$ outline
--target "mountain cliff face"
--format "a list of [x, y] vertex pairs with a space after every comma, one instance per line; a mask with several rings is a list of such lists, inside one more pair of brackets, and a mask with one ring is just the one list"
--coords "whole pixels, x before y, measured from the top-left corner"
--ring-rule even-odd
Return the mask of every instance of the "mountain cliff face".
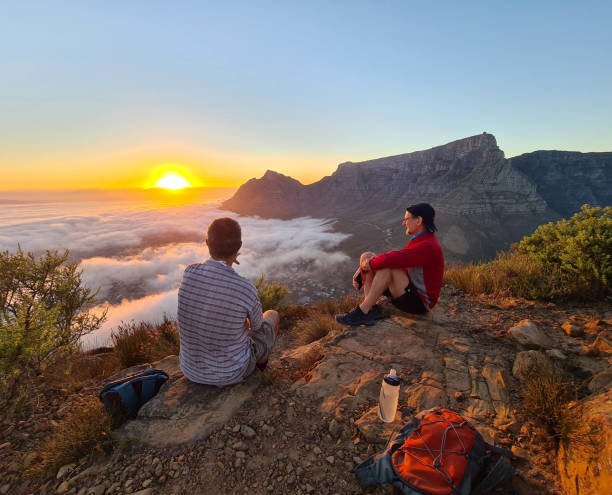
[[578, 210], [583, 203], [612, 204], [612, 153], [534, 152], [507, 160], [492, 134], [483, 133], [427, 150], [355, 163], [351, 162], [342, 163], [332, 175], [306, 186], [289, 177], [269, 171], [260, 179], [252, 179], [239, 188], [235, 195], [223, 204], [224, 208], [243, 214], [287, 219], [302, 216], [333, 217], [338, 219], [338, 229], [355, 235], [347, 241], [345, 249], [353, 255], [368, 247], [380, 251], [401, 247], [405, 242], [404, 231], [400, 223], [407, 205], [423, 201], [431, 203], [437, 211], [436, 222], [440, 229], [439, 236], [449, 259], [468, 260], [492, 257], [501, 249], [531, 233], [537, 225], [569, 215]]

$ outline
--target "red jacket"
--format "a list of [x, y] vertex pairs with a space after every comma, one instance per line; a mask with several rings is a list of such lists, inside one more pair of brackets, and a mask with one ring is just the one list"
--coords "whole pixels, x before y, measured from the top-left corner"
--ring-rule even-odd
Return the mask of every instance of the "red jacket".
[[370, 266], [373, 271], [385, 268], [396, 268], [404, 269], [417, 290], [426, 308], [431, 310], [438, 301], [444, 270], [444, 260], [442, 249], [436, 236], [428, 232], [408, 242], [404, 249], [380, 254], [370, 261]]

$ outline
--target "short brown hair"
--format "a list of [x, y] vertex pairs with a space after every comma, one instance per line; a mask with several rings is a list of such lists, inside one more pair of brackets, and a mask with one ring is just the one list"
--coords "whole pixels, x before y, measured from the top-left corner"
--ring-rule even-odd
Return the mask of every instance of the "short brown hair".
[[206, 240], [210, 254], [216, 258], [228, 258], [237, 253], [241, 246], [241, 229], [239, 223], [234, 219], [227, 217], [221, 217], [212, 221], [207, 230], [207, 235]]

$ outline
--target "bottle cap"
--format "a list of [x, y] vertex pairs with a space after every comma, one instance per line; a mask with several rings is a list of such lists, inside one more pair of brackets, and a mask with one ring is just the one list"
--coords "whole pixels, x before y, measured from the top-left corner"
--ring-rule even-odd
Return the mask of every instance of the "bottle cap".
[[395, 369], [391, 369], [389, 374], [384, 376], [384, 380], [387, 384], [391, 385], [396, 386], [400, 384], [400, 379], [397, 375], [397, 373]]

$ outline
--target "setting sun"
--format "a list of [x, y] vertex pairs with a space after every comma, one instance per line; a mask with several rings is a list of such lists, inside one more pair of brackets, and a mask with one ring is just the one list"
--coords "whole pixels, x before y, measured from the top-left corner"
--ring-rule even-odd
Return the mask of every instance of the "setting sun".
[[153, 186], [156, 187], [174, 190], [182, 189], [187, 187], [191, 187], [191, 184], [183, 177], [175, 173], [166, 173], [160, 179], [159, 178]]

